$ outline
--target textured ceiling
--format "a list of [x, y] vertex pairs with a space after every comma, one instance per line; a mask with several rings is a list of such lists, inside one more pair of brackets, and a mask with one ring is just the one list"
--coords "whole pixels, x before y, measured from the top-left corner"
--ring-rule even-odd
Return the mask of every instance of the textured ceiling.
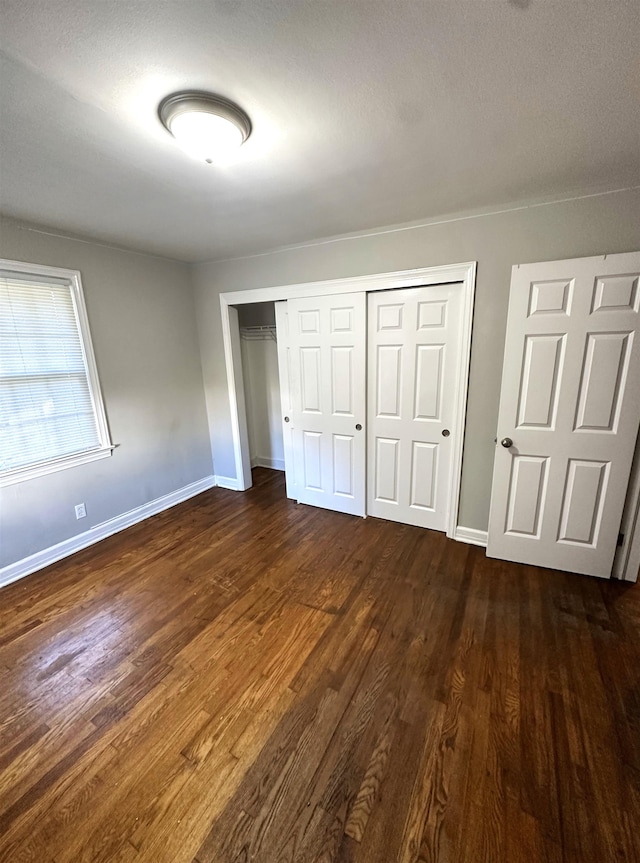
[[[205, 260], [249, 253], [326, 236], [512, 202], [640, 183], [640, 3], [635, 0], [316, 0], [204, 0], [1, 0], [0, 138], [1, 210], [7, 215], [124, 246], [188, 260]], [[233, 165], [221, 168], [195, 162], [181, 152], [156, 118], [157, 103], [168, 93], [182, 88], [212, 90], [236, 101], [250, 114], [254, 132]]]

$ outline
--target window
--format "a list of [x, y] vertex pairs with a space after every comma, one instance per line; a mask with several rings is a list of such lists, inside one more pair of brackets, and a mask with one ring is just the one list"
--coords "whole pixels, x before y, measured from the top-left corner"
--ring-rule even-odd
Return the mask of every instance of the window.
[[111, 455], [112, 450], [89, 332], [79, 272], [0, 260], [0, 485], [6, 485]]

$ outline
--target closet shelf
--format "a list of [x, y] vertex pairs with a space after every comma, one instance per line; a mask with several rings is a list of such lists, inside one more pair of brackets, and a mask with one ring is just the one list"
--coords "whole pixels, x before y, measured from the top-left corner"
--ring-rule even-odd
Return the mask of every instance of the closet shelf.
[[240, 338], [246, 340], [272, 340], [277, 342], [276, 331], [276, 327], [272, 325], [270, 326], [258, 326], [240, 327]]

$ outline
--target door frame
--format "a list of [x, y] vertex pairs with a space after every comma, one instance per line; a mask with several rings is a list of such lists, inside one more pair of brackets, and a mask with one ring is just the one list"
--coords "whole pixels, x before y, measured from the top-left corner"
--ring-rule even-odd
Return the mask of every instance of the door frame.
[[612, 578], [633, 583], [637, 581], [640, 574], [640, 434], [636, 446], [620, 530], [623, 535], [622, 543], [617, 547], [612, 569]]
[[462, 432], [457, 436], [453, 452], [450, 493], [446, 535], [452, 539], [456, 536], [460, 491], [470, 364], [472, 327], [477, 262], [437, 266], [337, 279], [284, 285], [220, 293], [224, 355], [228, 388], [236, 477], [236, 490], [245, 491], [252, 485], [242, 368], [239, 346], [239, 327], [236, 306], [247, 304], [335, 294], [400, 289], [455, 282], [460, 283], [463, 294], [462, 326], [460, 346], [461, 361], [456, 396], [455, 418], [456, 426]]

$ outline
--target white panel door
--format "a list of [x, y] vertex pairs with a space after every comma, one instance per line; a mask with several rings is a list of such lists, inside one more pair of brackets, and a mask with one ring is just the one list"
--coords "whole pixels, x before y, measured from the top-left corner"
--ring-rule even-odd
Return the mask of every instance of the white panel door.
[[610, 576], [640, 418], [640, 347], [638, 340], [640, 252], [518, 266], [513, 269], [505, 351], [487, 552], [489, 556], [604, 577]]
[[453, 443], [463, 430], [454, 427], [456, 387], [459, 376], [462, 292], [460, 283], [369, 293], [368, 298], [368, 371], [369, 375], [368, 472], [367, 510], [370, 515], [437, 530], [446, 530], [449, 512]]
[[299, 502], [362, 516], [365, 516], [365, 417], [366, 305], [364, 293], [287, 300], [290, 348], [291, 415], [290, 419], [296, 494]]

